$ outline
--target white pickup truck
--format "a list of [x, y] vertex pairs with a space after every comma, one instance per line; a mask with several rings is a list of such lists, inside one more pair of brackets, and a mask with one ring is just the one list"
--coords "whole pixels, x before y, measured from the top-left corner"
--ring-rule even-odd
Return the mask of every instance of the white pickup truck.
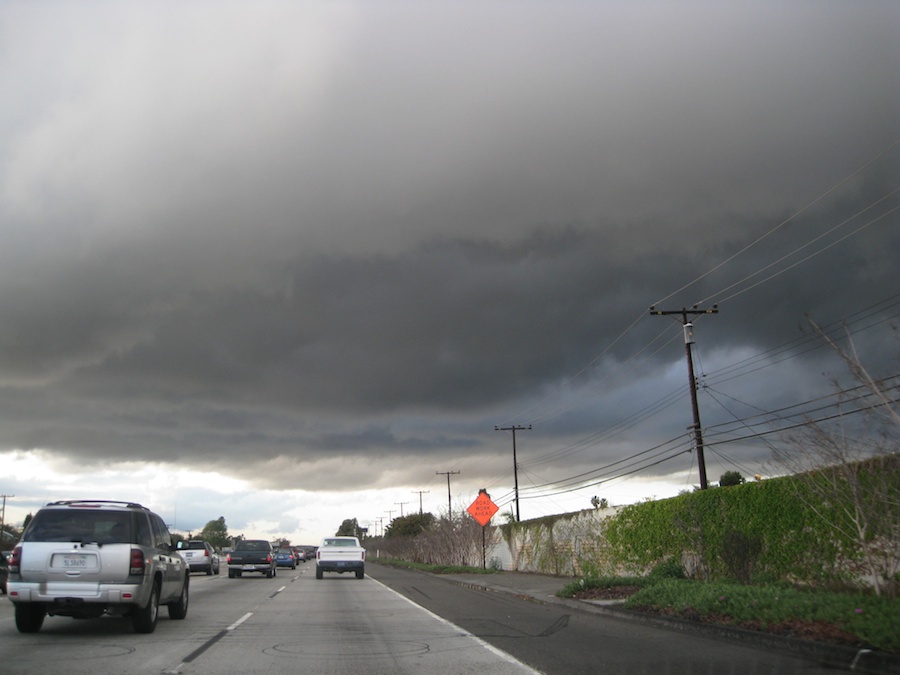
[[316, 554], [316, 579], [323, 579], [323, 572], [355, 572], [357, 579], [363, 579], [366, 551], [360, 544], [358, 538], [345, 536], [337, 536], [323, 538]]

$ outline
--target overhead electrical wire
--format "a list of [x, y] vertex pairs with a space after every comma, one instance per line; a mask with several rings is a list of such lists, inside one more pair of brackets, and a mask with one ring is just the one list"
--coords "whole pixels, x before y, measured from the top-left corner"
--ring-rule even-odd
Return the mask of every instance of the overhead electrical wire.
[[[720, 299], [716, 303], [720, 305], [754, 288], [775, 278], [801, 264], [817, 256], [843, 241], [900, 209], [900, 204], [875, 218], [861, 225], [851, 232], [786, 267], [730, 295]], [[795, 251], [773, 263], [725, 289], [728, 290], [765, 270], [784, 259], [794, 255]], [[702, 302], [708, 302], [716, 296], [711, 296]], [[797, 250], [803, 249], [807, 244]]]
[[[522, 466], [535, 466], [562, 459], [596, 445], [642, 421], [686, 395], [686, 388], [679, 388], [613, 426], [567, 446], [544, 453]], [[773, 366], [773, 357], [781, 357], [778, 362], [796, 357], [813, 349], [823, 348], [821, 344], [813, 344], [815, 336], [806, 335], [767, 351], [754, 355], [711, 374], [710, 378], [714, 385]], [[858, 175], [900, 144], [899, 138], [873, 158], [752, 242], [685, 285], [654, 303], [658, 305], [693, 286], [759, 244]], [[884, 195], [853, 215], [773, 262], [708, 296], [704, 303], [755, 278], [833, 233], [897, 193], [900, 187]], [[900, 206], [894, 206], [846, 234], [787, 266], [719, 300], [719, 304], [730, 300], [760, 285], [813, 258], [841, 242], [896, 212]], [[524, 419], [527, 414], [535, 410], [587, 372], [632, 330], [646, 315], [643, 311], [607, 347], [564, 383], [517, 415], [508, 416], [503, 423]], [[900, 293], [881, 301], [851, 316], [861, 321], [900, 303]], [[545, 489], [551, 486], [568, 485], [591, 474], [595, 475], [609, 467], [602, 467], [541, 486], [533, 486], [528, 490]], [[623, 362], [633, 369], [639, 356], [672, 328], [667, 328]], [[615, 478], [605, 478], [595, 482], [544, 494], [549, 496], [597, 485]], [[775, 432], [767, 431], [728, 441], [720, 441], [711, 445], [762, 437]], [[558, 409], [531, 420], [542, 422], [559, 414]], [[623, 374], [619, 369], [601, 378], [605, 380]], [[888, 320], [881, 317], [873, 324], [856, 328], [863, 330]], [[650, 467], [655, 463], [621, 474], [625, 476]], [[648, 450], [632, 455], [625, 460], [642, 455]], [[798, 352], [799, 347], [809, 346], [804, 351]], [[669, 461], [673, 457], [666, 457], [659, 462]], [[536, 498], [543, 495], [530, 495], [526, 498]]]
[[868, 168], [895, 148], [900, 144], [900, 139], [897, 139], [874, 157], [833, 186], [818, 196], [755, 240], [691, 281], [656, 302], [654, 306], [659, 305], [696, 284], [745, 253], [770, 236], [787, 225], [807, 210], [827, 197]]

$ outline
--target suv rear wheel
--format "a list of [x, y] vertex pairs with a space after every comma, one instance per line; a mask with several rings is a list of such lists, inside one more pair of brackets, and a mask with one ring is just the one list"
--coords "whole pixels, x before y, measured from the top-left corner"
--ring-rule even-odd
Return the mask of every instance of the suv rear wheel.
[[15, 603], [15, 618], [17, 629], [23, 633], [34, 633], [39, 631], [42, 626], [46, 614], [43, 605], [35, 603]]
[[144, 608], [135, 608], [132, 618], [134, 631], [138, 633], [152, 633], [155, 629], [158, 617], [159, 609], [159, 585], [155, 582], [152, 587], [150, 597], [147, 604]]
[[180, 620], [186, 618], [189, 601], [189, 588], [188, 577], [186, 577], [183, 586], [182, 591], [177, 602], [171, 603], [167, 606], [168, 611], [168, 615], [170, 619]]

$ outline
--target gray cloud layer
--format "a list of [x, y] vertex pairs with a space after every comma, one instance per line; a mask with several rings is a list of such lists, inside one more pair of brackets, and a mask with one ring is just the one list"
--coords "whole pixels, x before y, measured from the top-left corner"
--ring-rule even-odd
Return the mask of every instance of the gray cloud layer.
[[[623, 331], [659, 298], [671, 309], [702, 300], [722, 301], [722, 314], [698, 323], [709, 367], [722, 367], [795, 338], [805, 312], [830, 323], [900, 293], [897, 203], [900, 163], [899, 10], [894, 3], [378, 3], [138, 3], [11, 3], [0, 8], [0, 85], [15, 93], [0, 124], [0, 448], [47, 449], [84, 462], [139, 458], [243, 473], [247, 455], [260, 460], [259, 485], [319, 489], [422, 481], [446, 464], [508, 451], [493, 424], [538, 420], [528, 451], [536, 459], [625, 419], [685, 380], [680, 338], [633, 371], [616, 371], [666, 327], [667, 318], [645, 317], [620, 340]], [[729, 394], [763, 408], [807, 398], [825, 387], [821, 351], [729, 384]], [[561, 476], [679, 435], [690, 421], [684, 399], [620, 438], [570, 456]], [[887, 149], [881, 156], [791, 222], [683, 292], [671, 294], [736, 253]], [[829, 243], [834, 246], [755, 289], [750, 284]], [[860, 338], [877, 366], [891, 350], [869, 333]], [[816, 238], [870, 206], [866, 212], [822, 240]]]

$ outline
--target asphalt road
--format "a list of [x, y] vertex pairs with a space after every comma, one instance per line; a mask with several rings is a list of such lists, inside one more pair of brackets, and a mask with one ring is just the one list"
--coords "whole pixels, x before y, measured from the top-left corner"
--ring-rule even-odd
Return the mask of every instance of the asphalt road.
[[717, 640], [614, 619], [508, 593], [490, 592], [440, 577], [370, 564], [364, 581], [349, 575], [327, 574], [323, 580], [315, 580], [313, 562], [294, 570], [282, 569], [274, 580], [255, 575], [232, 579], [222, 576], [192, 575], [189, 613], [184, 621], [169, 620], [164, 609], [154, 634], [135, 635], [128, 620], [110, 618], [80, 621], [62, 617], [47, 618], [40, 633], [25, 635], [15, 629], [12, 602], [0, 598], [0, 673], [154, 673], [158, 674], [229, 673], [364, 673], [368, 675], [407, 673], [563, 673], [692, 674], [835, 673], [806, 660]]
[[53, 673], [78, 674], [135, 673], [190, 674], [317, 673], [387, 675], [402, 673], [473, 673], [526, 674], [534, 671], [371, 579], [358, 580], [352, 575], [327, 575], [317, 582], [312, 562], [292, 570], [282, 568], [273, 580], [256, 574], [230, 580], [225, 573], [218, 576], [192, 575], [189, 612], [185, 621], [171, 621], [163, 608], [156, 631], [146, 636], [133, 633], [129, 620], [106, 617], [92, 621], [49, 616], [38, 634], [20, 634], [15, 627], [12, 602], [0, 598], [0, 673]]
[[821, 666], [812, 660], [766, 649], [600, 615], [549, 602], [540, 601], [537, 593], [518, 596], [513, 593], [484, 591], [473, 584], [463, 584], [437, 576], [369, 564], [368, 572], [374, 578], [426, 608], [546, 674], [607, 673], [635, 675], [731, 674], [750, 675], [798, 673], [808, 674], [848, 672]]

